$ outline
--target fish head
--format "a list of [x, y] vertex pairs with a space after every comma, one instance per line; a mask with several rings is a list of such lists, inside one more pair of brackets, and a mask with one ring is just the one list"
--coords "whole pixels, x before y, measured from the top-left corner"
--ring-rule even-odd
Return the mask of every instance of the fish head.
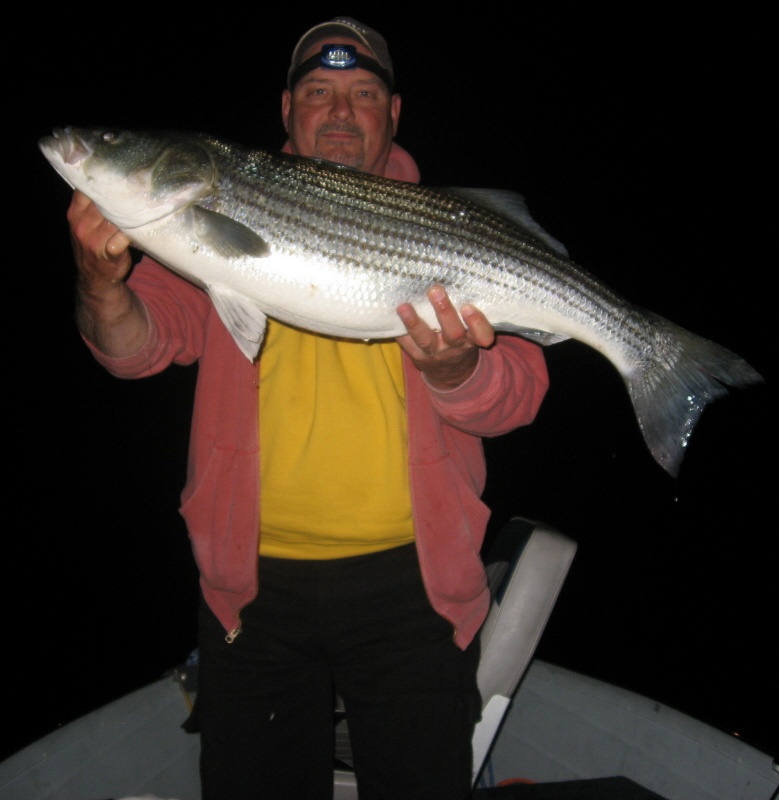
[[54, 168], [69, 185], [89, 197], [100, 210], [104, 217], [123, 230], [133, 229], [167, 217], [207, 196], [214, 190], [216, 171], [210, 151], [196, 135], [66, 127], [54, 129], [51, 136], [42, 137], [39, 141], [40, 150]]

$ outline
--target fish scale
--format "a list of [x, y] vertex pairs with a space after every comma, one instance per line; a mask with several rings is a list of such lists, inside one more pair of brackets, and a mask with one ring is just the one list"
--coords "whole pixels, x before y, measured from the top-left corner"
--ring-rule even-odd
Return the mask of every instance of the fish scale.
[[444, 286], [456, 308], [470, 302], [481, 310], [500, 335], [518, 335], [547, 346], [571, 337], [601, 352], [622, 375], [644, 439], [655, 460], [671, 475], [676, 477], [694, 427], [707, 405], [733, 387], [742, 388], [761, 382], [763, 378], [739, 355], [623, 298], [568, 257], [566, 249], [534, 221], [519, 194], [498, 190], [426, 187], [379, 177], [329, 162], [245, 147], [203, 134], [183, 132], [120, 131], [72, 128], [56, 129], [38, 142], [43, 154], [65, 181], [88, 196], [139, 248], [176, 273], [204, 288], [239, 348], [251, 361], [258, 357], [268, 316], [323, 334], [366, 340], [391, 338], [406, 333], [395, 309], [408, 301], [431, 327], [438, 324], [426, 292], [434, 283]]

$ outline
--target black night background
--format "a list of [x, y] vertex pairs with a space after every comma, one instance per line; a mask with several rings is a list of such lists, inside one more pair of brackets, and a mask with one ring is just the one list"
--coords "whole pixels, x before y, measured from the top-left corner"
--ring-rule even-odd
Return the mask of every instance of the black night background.
[[633, 20], [593, 13], [474, 16], [324, 6], [294, 14], [258, 11], [252, 20], [233, 12], [190, 21], [155, 19], [154, 25], [78, 19], [77, 11], [65, 12], [49, 34], [57, 40], [6, 63], [16, 85], [6, 101], [6, 336], [7, 490], [3, 658], [7, 698], [0, 759], [72, 719], [157, 678], [184, 659], [195, 644], [196, 574], [179, 508], [195, 369], [175, 368], [147, 381], [119, 382], [96, 364], [79, 338], [73, 319], [73, 266], [65, 215], [71, 191], [38, 151], [37, 138], [67, 124], [204, 130], [245, 144], [274, 150], [283, 143], [279, 98], [292, 48], [303, 30], [337, 14], [348, 13], [384, 32], [393, 54], [403, 106], [398, 141], [416, 157], [425, 184], [513, 189], [522, 193], [537, 221], [567, 246], [573, 259], [628, 298], [740, 353], [767, 381], [709, 406], [693, 436], [677, 481], [655, 464], [642, 440], [622, 379], [605, 357], [574, 341], [546, 348], [552, 387], [534, 425], [486, 443], [490, 475], [485, 500], [492, 508], [491, 533], [514, 514], [547, 521], [579, 542], [578, 554], [536, 653], [537, 657], [632, 690], [738, 735], [770, 754], [779, 756], [779, 695], [776, 676], [777, 540], [771, 494], [775, 489], [775, 293], [772, 280], [775, 226], [764, 210], [773, 197], [771, 159], [775, 91], [759, 36], [769, 21], [735, 14], [719, 19], [634, 14]]

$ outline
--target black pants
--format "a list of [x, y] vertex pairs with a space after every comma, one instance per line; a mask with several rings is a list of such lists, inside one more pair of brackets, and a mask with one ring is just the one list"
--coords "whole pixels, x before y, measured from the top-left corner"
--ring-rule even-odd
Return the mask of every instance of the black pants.
[[481, 703], [475, 677], [479, 654], [477, 641], [463, 652], [454, 644], [452, 626], [432, 610], [423, 588], [414, 544], [371, 555], [327, 561], [307, 561], [261, 558], [259, 597], [242, 612], [242, 632], [231, 645], [225, 642], [225, 631], [204, 603], [201, 608], [199, 681], [193, 721], [201, 736], [202, 800], [326, 800], [333, 795], [334, 743], [334, 691], [342, 697], [346, 710], [360, 800], [458, 800], [470, 794], [472, 763], [471, 740]]

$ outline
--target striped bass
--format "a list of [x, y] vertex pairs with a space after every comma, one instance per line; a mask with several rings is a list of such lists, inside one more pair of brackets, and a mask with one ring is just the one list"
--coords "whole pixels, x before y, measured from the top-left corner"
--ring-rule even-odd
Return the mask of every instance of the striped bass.
[[329, 162], [239, 146], [204, 134], [177, 132], [112, 131], [67, 127], [39, 140], [44, 156], [70, 186], [84, 193], [136, 246], [173, 271], [204, 288], [241, 351], [252, 361], [258, 356], [268, 316], [320, 334], [364, 340], [392, 338], [407, 333], [395, 309], [408, 301], [432, 328], [438, 324], [425, 292], [435, 283], [444, 287], [457, 309], [467, 302], [479, 307], [498, 332], [516, 334], [546, 346], [571, 338], [595, 348], [613, 363], [625, 381], [643, 436], [655, 460], [671, 475], [677, 475], [694, 426], [707, 405], [733, 387], [745, 387], [763, 378], [738, 355], [624, 299], [567, 257], [566, 249], [532, 220], [521, 196], [511, 192], [465, 189], [438, 189], [382, 178]]

